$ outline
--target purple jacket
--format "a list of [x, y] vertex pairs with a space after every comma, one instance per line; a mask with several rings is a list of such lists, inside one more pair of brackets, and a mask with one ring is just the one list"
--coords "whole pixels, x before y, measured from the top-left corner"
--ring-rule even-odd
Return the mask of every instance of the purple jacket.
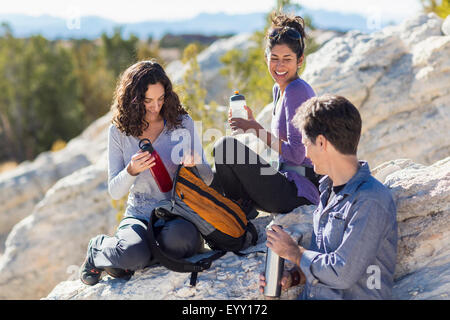
[[[281, 153], [279, 156], [279, 162], [292, 166], [305, 165], [312, 166], [311, 161], [305, 157], [305, 148], [301, 141], [302, 137], [301, 133], [292, 123], [293, 118], [298, 107], [304, 102], [315, 95], [313, 90], [308, 83], [299, 78], [290, 83], [286, 88], [283, 100], [280, 108], [276, 110], [276, 105], [281, 93], [278, 83], [274, 85], [273, 90], [274, 107], [271, 125], [271, 133], [276, 137], [282, 140]], [[317, 188], [306, 178], [293, 171], [279, 171], [286, 176], [288, 180], [295, 182], [298, 190], [297, 195], [306, 198], [314, 204], [319, 204], [319, 194]]]

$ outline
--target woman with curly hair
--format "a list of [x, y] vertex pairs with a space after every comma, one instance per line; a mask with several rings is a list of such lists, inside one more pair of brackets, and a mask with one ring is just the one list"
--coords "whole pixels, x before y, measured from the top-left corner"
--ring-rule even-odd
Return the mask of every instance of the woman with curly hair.
[[216, 174], [212, 185], [227, 196], [244, 204], [249, 218], [254, 218], [258, 213], [255, 209], [273, 213], [287, 213], [299, 206], [304, 205], [317, 204], [319, 200], [319, 195], [317, 187], [317, 178], [313, 171], [311, 161], [305, 157], [305, 149], [300, 131], [291, 123], [297, 108], [304, 102], [315, 95], [313, 89], [303, 80], [299, 77], [298, 72], [304, 61], [305, 39], [304, 20], [300, 17], [280, 13], [272, 15], [272, 25], [266, 35], [266, 45], [265, 54], [268, 70], [275, 82], [273, 89], [273, 109], [271, 127], [271, 132], [266, 131], [254, 118], [251, 109], [246, 105], [249, 120], [229, 117], [230, 128], [238, 131], [251, 132], [279, 154], [278, 168], [274, 168], [251, 150], [233, 137], [225, 137], [218, 141], [214, 148]]
[[[86, 285], [93, 285], [98, 282], [103, 271], [116, 278], [130, 278], [134, 271], [148, 266], [152, 259], [147, 242], [147, 225], [152, 211], [160, 200], [170, 199], [170, 192], [162, 193], [149, 170], [155, 163], [155, 158], [148, 153], [140, 151], [139, 144], [140, 139], [149, 139], [165, 165], [170, 176], [174, 177], [178, 164], [182, 163], [186, 166], [196, 166], [205, 183], [211, 184], [213, 174], [201, 147], [201, 143], [194, 129], [193, 121], [181, 104], [178, 95], [172, 90], [172, 83], [161, 66], [153, 60], [139, 62], [131, 66], [123, 73], [116, 89], [114, 103], [112, 107], [114, 114], [112, 123], [109, 128], [108, 139], [108, 190], [113, 199], [120, 199], [128, 194], [127, 206], [124, 217], [120, 223], [114, 236], [99, 235], [90, 240], [85, 261], [80, 271], [80, 278]], [[202, 245], [200, 234], [192, 223], [182, 219], [174, 219], [164, 224], [156, 235], [158, 242], [166, 252], [176, 258], [184, 258], [196, 254]]]

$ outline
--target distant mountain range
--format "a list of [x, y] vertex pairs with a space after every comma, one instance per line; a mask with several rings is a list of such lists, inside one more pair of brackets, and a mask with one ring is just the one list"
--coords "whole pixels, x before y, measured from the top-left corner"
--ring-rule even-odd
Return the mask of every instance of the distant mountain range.
[[[6, 22], [11, 28], [15, 37], [26, 37], [33, 35], [40, 34], [49, 39], [85, 38], [90, 39], [98, 38], [102, 31], [112, 35], [115, 27], [122, 26], [124, 36], [128, 36], [131, 32], [144, 40], [150, 36], [157, 39], [161, 38], [165, 33], [180, 34], [189, 34], [194, 33], [208, 35], [216, 35], [235, 34], [262, 30], [265, 24], [266, 13], [256, 13], [236, 15], [231, 15], [223, 13], [211, 14], [202, 13], [191, 19], [172, 21], [147, 21], [135, 23], [120, 23], [95, 16], [84, 16], [80, 18], [66, 19], [44, 15], [37, 17], [18, 14], [0, 14], [0, 22]], [[368, 27], [367, 19], [363, 16], [356, 14], [346, 14], [323, 10], [316, 10], [304, 9], [300, 14], [306, 14], [310, 16], [315, 26], [322, 29], [328, 29], [342, 31], [355, 29], [368, 33], [374, 30]], [[380, 28], [386, 26], [389, 22], [381, 22]]]

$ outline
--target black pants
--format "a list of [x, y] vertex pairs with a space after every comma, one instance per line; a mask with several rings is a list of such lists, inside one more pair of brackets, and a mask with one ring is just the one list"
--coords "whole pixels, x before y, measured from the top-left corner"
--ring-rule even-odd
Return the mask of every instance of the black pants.
[[294, 182], [289, 180], [282, 174], [273, 168], [265, 161], [244, 144], [232, 137], [227, 136], [218, 140], [214, 147], [215, 170], [214, 179], [211, 186], [228, 197], [234, 200], [242, 200], [246, 201], [251, 200], [256, 209], [272, 213], [287, 213], [302, 205], [308, 205], [312, 204], [307, 198], [297, 196], [297, 188]]
[[[133, 270], [143, 269], [150, 263], [152, 259], [148, 243], [147, 232], [147, 223], [141, 220], [131, 217], [125, 217], [121, 222], [114, 236], [99, 235], [90, 240], [88, 251], [88, 257], [91, 264], [98, 268], [115, 268]], [[201, 249], [202, 241], [200, 234], [194, 225], [186, 220], [178, 218], [165, 223], [156, 235], [158, 241], [165, 252], [175, 258], [186, 258], [194, 255]]]

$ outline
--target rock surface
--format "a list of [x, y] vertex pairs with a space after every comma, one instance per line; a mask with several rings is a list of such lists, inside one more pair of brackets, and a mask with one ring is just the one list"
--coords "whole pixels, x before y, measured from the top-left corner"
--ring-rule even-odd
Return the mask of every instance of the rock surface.
[[[450, 158], [446, 158], [430, 166], [426, 166], [414, 163], [409, 160], [397, 160], [386, 163], [374, 170], [374, 176], [376, 177], [392, 190], [397, 206], [397, 218], [399, 225], [398, 263], [396, 269], [396, 277], [401, 277], [421, 269], [433, 261], [438, 262], [443, 262], [446, 254], [448, 260], [450, 237]], [[443, 260], [436, 260], [435, 257], [445, 254]]]
[[[420, 165], [408, 160], [397, 160], [384, 163], [372, 172], [391, 189], [397, 206], [399, 230], [398, 258], [396, 273], [396, 281], [393, 294], [395, 299], [449, 299], [450, 285], [450, 212], [449, 208], [450, 186], [450, 157], [429, 166]], [[78, 280], [61, 282], [45, 299], [264, 299], [258, 292], [258, 276], [264, 267], [264, 253], [253, 253], [246, 257], [239, 257], [229, 253], [214, 263], [211, 269], [199, 274], [199, 281], [196, 287], [189, 287], [189, 274], [174, 273], [162, 267], [148, 268], [138, 272], [127, 282], [105, 276], [97, 286], [89, 287], [84, 285]], [[276, 223], [283, 225], [294, 237], [304, 233], [302, 244], [307, 247], [311, 240], [313, 206], [298, 209], [287, 215], [279, 215], [275, 217]], [[246, 252], [264, 251], [265, 241], [264, 227], [274, 218], [269, 215], [263, 215], [254, 220], [260, 237], [256, 247], [250, 248]], [[296, 287], [282, 294], [282, 299], [294, 299], [299, 293], [302, 287]]]
[[107, 187], [106, 161], [100, 161], [95, 165], [86, 167], [60, 180], [51, 188], [47, 192], [43, 200], [39, 202], [31, 214], [14, 226], [6, 241], [6, 251], [0, 259], [0, 299], [35, 299], [46, 295], [56, 283], [68, 279], [77, 279], [79, 268], [85, 256], [89, 239], [100, 233], [112, 234], [117, 223]]
[[400, 25], [389, 27], [369, 35], [353, 31], [340, 38], [335, 38], [326, 43], [321, 49], [307, 57], [307, 67], [302, 76], [314, 89], [318, 95], [329, 93], [343, 95], [353, 102], [360, 111], [363, 119], [363, 132], [360, 143], [359, 157], [366, 160], [374, 167], [390, 159], [409, 158], [420, 163], [430, 164], [450, 155], [450, 141], [443, 132], [450, 132], [450, 36], [441, 34], [442, 20], [434, 14], [423, 14], [408, 20]]
[[[450, 36], [445, 35], [445, 22], [433, 15], [420, 15], [400, 25], [369, 35], [351, 32], [343, 37], [330, 39], [322, 49], [310, 57], [304, 76], [318, 94], [327, 92], [343, 94], [358, 106], [363, 117], [364, 131], [360, 144], [360, 158], [368, 160], [372, 168], [382, 163], [373, 173], [392, 189], [398, 205], [399, 238], [399, 255], [394, 294], [397, 299], [448, 299], [450, 278], [449, 271], [449, 167], [450, 143], [446, 135], [449, 130], [450, 80]], [[248, 258], [239, 258], [230, 254], [218, 261], [219, 267], [203, 273], [196, 288], [187, 288], [188, 276], [168, 272], [159, 267], [138, 272], [129, 282], [106, 278], [98, 286], [86, 287], [78, 280], [78, 269], [83, 260], [89, 238], [100, 233], [112, 234], [117, 223], [106, 186], [106, 152], [107, 128], [111, 115], [107, 114], [90, 127], [79, 137], [69, 142], [65, 149], [55, 153], [45, 153], [31, 163], [24, 163], [14, 170], [0, 175], [0, 240], [14, 227], [8, 237], [4, 254], [0, 258], [0, 299], [29, 298], [44, 298], [56, 284], [66, 279], [47, 296], [51, 299], [106, 299], [117, 298], [180, 299], [184, 298], [201, 299], [261, 299], [257, 291], [257, 274], [263, 269], [264, 255], [256, 252]], [[312, 222], [304, 220], [313, 210], [309, 208], [284, 217], [283, 223], [294, 230], [307, 230]], [[231, 41], [211, 49], [211, 58], [204, 51], [204, 66], [217, 60], [231, 45]], [[262, 230], [271, 218], [262, 216], [254, 221], [262, 234], [257, 248], [264, 249], [265, 237]], [[266, 128], [270, 127], [270, 103], [256, 119]], [[261, 151], [261, 142], [250, 139], [251, 147]], [[248, 45], [246, 38], [234, 38], [235, 44]], [[298, 288], [287, 293], [283, 298], [294, 298], [298, 292]], [[276, 153], [266, 155], [268, 160], [276, 158]], [[208, 83], [218, 85], [214, 77]], [[413, 159], [389, 161], [402, 158]]]
[[442, 33], [447, 36], [450, 36], [450, 14], [444, 21], [443, 25], [442, 26]]
[[[258, 292], [258, 275], [264, 268], [265, 254], [257, 251], [265, 251], [265, 226], [272, 220], [272, 216], [267, 214], [254, 219], [254, 223], [259, 235], [258, 245], [243, 252], [250, 254], [243, 258], [230, 253], [215, 261], [209, 270], [199, 273], [197, 286], [189, 287], [190, 273], [176, 273], [159, 266], [145, 269], [137, 272], [128, 282], [106, 276], [96, 285], [92, 287], [84, 285], [79, 280], [61, 282], [45, 299], [211, 299], [215, 300], [228, 299], [263, 299]], [[309, 222], [314, 206], [297, 210], [289, 215], [277, 217], [277, 223], [284, 225], [293, 236], [297, 236], [302, 232], [312, 231], [312, 226]], [[299, 292], [300, 287], [291, 289], [283, 294], [282, 299], [295, 299]], [[209, 254], [197, 255], [194, 260], [207, 256]], [[302, 243], [306, 245], [310, 238], [305, 238]]]
[[[79, 136], [69, 142], [65, 148], [57, 152], [47, 152], [40, 154], [33, 162], [25, 162], [19, 165], [16, 169], [4, 173], [0, 175], [0, 201], [1, 205], [0, 220], [0, 239], [5, 237], [11, 230], [13, 226], [31, 213], [35, 205], [43, 198], [45, 194], [57, 181], [82, 168], [90, 165], [96, 162], [106, 149], [107, 132], [106, 128], [109, 124], [110, 114], [108, 114], [93, 123]], [[3, 249], [3, 242], [0, 246]]]

